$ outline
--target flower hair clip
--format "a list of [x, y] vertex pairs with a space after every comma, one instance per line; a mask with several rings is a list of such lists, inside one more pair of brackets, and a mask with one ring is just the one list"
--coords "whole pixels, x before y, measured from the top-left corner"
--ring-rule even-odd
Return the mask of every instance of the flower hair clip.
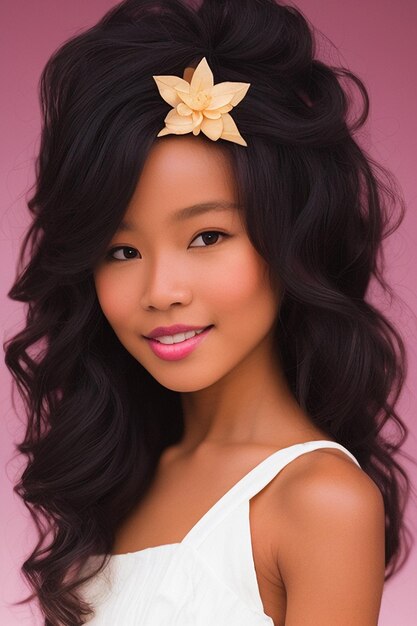
[[213, 74], [204, 56], [195, 69], [191, 67], [186, 67], [182, 78], [170, 75], [153, 76], [160, 94], [164, 100], [174, 108], [168, 113], [164, 120], [166, 126], [158, 133], [157, 137], [169, 134], [184, 134], [192, 132], [195, 136], [201, 131], [212, 140], [224, 139], [247, 147], [246, 142], [241, 135], [233, 119], [229, 113], [244, 97], [251, 83], [233, 82], [227, 81], [214, 85]]

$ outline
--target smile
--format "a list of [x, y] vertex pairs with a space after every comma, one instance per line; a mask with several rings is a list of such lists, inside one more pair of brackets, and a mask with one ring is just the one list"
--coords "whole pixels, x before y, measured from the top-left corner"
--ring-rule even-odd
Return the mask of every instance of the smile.
[[183, 332], [184, 333], [178, 333], [174, 335], [170, 335], [162, 336], [155, 338], [158, 341], [166, 345], [174, 344], [175, 343], [179, 343], [194, 337], [196, 335], [202, 333], [205, 329], [200, 330]]
[[[214, 326], [209, 326], [209, 327], [201, 331], [190, 331], [190, 333], [180, 333], [176, 335], [161, 337], [157, 339], [145, 338], [149, 343], [150, 347], [156, 356], [165, 360], [172, 361], [184, 358], [193, 351], [197, 346], [201, 344], [208, 335], [213, 327]], [[193, 332], [193, 336], [186, 337], [187, 334], [191, 334]], [[175, 341], [176, 337], [180, 340]]]

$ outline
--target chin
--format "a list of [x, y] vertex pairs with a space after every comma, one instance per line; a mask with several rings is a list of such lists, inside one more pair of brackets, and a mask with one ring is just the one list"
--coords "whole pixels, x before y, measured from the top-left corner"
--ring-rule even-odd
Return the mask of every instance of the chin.
[[171, 372], [171, 375], [164, 375], [160, 372], [157, 376], [153, 368], [148, 368], [144, 365], [145, 368], [154, 379], [167, 389], [182, 393], [190, 393], [200, 391], [213, 385], [221, 379], [222, 375], [213, 375], [203, 371], [196, 372], [196, 367], [191, 368], [193, 371], [191, 375], [181, 371]]

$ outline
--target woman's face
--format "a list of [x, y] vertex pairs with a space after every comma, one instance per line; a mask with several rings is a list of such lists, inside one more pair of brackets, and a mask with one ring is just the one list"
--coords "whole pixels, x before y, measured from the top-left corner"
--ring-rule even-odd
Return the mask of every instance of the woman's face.
[[[266, 263], [253, 247], [246, 233], [237, 208], [217, 210], [181, 217], [181, 210], [192, 205], [215, 202], [231, 205], [236, 202], [232, 172], [226, 156], [217, 146], [208, 145], [194, 137], [173, 136], [157, 140], [151, 151], [123, 220], [129, 227], [116, 233], [109, 244], [107, 256], [95, 267], [94, 278], [98, 299], [104, 314], [122, 344], [163, 386], [176, 391], [196, 391], [212, 385], [233, 371], [249, 359], [262, 368], [262, 355], [278, 312], [279, 302], [269, 283]], [[183, 358], [167, 360], [155, 354], [147, 337], [155, 327], [182, 324], [203, 328], [214, 325], [196, 347]]]

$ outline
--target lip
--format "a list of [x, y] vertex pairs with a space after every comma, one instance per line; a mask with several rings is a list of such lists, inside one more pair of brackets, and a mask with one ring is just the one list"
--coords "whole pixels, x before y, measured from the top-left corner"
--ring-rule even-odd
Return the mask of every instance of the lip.
[[213, 327], [214, 326], [209, 326], [201, 333], [189, 339], [187, 339], [182, 342], [171, 344], [164, 344], [152, 338], [145, 337], [155, 355], [162, 359], [169, 361], [176, 361], [184, 358], [192, 352], [209, 334]]
[[156, 338], [160, 336], [169, 335], [173, 335], [179, 333], [184, 333], [191, 330], [200, 330], [208, 327], [202, 326], [194, 326], [179, 324], [174, 325], [165, 327], [166, 326], [155, 327], [145, 338]]

